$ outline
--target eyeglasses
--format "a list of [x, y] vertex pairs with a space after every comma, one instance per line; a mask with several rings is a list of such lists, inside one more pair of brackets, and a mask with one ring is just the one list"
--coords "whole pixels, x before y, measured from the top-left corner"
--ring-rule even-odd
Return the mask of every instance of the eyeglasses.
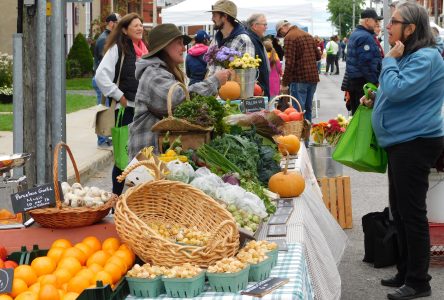
[[265, 26], [266, 27], [269, 25], [266, 23], [256, 23], [256, 24]]
[[389, 21], [389, 23], [390, 25], [403, 24], [405, 25], [410, 24], [410, 23], [398, 20], [391, 18]]

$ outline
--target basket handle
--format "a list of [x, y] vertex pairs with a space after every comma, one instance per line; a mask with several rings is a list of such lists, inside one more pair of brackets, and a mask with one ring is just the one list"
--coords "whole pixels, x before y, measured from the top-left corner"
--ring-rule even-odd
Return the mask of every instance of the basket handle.
[[65, 143], [61, 141], [56, 146], [54, 150], [53, 165], [53, 179], [55, 195], [56, 205], [58, 209], [61, 209], [62, 205], [60, 199], [60, 192], [58, 182], [58, 167], [59, 159], [58, 161], [60, 151], [63, 147], [65, 148], [69, 156], [73, 166], [75, 173], [76, 178], [76, 182], [80, 183], [80, 177], [78, 169], [72, 153], [68, 145]]
[[288, 97], [297, 104], [299, 108], [299, 112], [305, 113], [302, 110], [302, 108], [299, 102], [295, 97], [290, 95], [283, 94], [275, 97], [270, 101], [269, 106], [275, 107], [275, 102], [279, 99], [283, 97]]
[[144, 166], [153, 171], [155, 180], [160, 180], [163, 178], [160, 171], [159, 167], [153, 162], [149, 160], [142, 160], [130, 166], [127, 166], [120, 176], [115, 177], [117, 178], [118, 182], [123, 182], [130, 172], [137, 168], [141, 166]]
[[173, 93], [176, 87], [178, 86], [182, 88], [185, 94], [185, 98], [188, 102], [190, 100], [190, 96], [188, 91], [186, 87], [183, 83], [179, 82], [175, 82], [170, 88], [168, 92], [167, 99], [167, 103], [168, 117], [170, 117], [173, 115], [172, 112], [172, 99]]
[[234, 231], [238, 230], [236, 225], [233, 221], [228, 219], [219, 224], [218, 226], [209, 239], [208, 248], [209, 246], [210, 251], [217, 246], [217, 243], [213, 242], [213, 241], [217, 240], [216, 237], [219, 232], [225, 227], [227, 226], [232, 227], [230, 228]]

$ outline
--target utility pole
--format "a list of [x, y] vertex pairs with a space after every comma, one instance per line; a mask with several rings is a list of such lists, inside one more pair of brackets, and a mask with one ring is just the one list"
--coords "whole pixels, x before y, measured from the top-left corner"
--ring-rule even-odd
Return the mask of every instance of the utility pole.
[[341, 16], [340, 12], [338, 16], [339, 18], [339, 37], [341, 38], [342, 37], [341, 32]]
[[435, 24], [438, 24], [438, 5], [437, 0], [434, 0], [434, 16]]
[[355, 0], [353, 0], [352, 4], [353, 6], [352, 21], [352, 31], [355, 27]]
[[157, 24], [157, 0], [153, 0], [153, 20], [152, 22], [154, 28]]

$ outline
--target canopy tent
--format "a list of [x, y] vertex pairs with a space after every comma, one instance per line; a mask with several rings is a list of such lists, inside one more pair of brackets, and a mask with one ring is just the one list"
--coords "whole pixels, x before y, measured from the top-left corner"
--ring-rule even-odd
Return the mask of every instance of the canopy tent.
[[[294, 24], [300, 24], [304, 27], [312, 26], [312, 3], [295, 0], [253, 0], [233, 0], [238, 9], [238, 13], [237, 18], [242, 21], [247, 19], [252, 13], [264, 13], [267, 18], [267, 22], [271, 25], [280, 20], [285, 19]], [[173, 23], [179, 26], [206, 25], [212, 25], [210, 9], [217, 0], [187, 0], [174, 6], [162, 10], [162, 23]], [[275, 29], [270, 26], [270, 30]]]

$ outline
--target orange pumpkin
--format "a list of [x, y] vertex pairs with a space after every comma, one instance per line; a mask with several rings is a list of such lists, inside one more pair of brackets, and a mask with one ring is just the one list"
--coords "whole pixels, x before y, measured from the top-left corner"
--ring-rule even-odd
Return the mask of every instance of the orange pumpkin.
[[224, 85], [220, 87], [219, 91], [219, 95], [222, 99], [226, 100], [230, 100], [239, 99], [241, 91], [239, 83], [235, 81], [227, 81]]
[[276, 140], [278, 144], [278, 148], [281, 154], [286, 155], [287, 155], [287, 150], [289, 154], [293, 155], [297, 154], [300, 148], [300, 141], [298, 137], [294, 135], [290, 134], [291, 135], [281, 136], [277, 137]]
[[275, 193], [279, 194], [280, 197], [285, 198], [297, 197], [302, 194], [305, 188], [305, 181], [303, 177], [299, 173], [293, 172], [289, 172], [287, 168], [288, 168], [288, 161], [287, 159], [284, 171], [274, 174], [269, 180], [268, 187], [269, 185], [269, 190]]

